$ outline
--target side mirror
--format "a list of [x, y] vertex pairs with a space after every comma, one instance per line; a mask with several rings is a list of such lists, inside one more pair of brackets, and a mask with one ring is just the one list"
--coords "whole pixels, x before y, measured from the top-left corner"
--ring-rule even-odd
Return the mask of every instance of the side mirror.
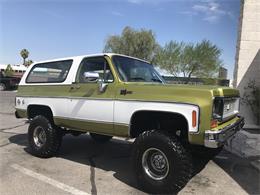
[[85, 81], [90, 82], [97, 82], [99, 78], [99, 73], [93, 72], [84, 72], [84, 77]]
[[108, 85], [108, 83], [103, 83], [105, 82], [101, 81], [99, 83], [99, 92], [101, 93], [105, 92], [106, 89]]
[[101, 93], [105, 92], [106, 88], [107, 88], [108, 84], [104, 82], [104, 81], [100, 79], [99, 73], [95, 72], [91, 72], [92, 71], [88, 72], [84, 72], [84, 77], [85, 81], [89, 82], [98, 83], [99, 91]]

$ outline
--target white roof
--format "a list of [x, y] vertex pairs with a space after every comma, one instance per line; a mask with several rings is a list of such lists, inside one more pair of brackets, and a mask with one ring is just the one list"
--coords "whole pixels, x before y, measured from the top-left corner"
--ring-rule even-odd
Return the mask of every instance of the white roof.
[[72, 59], [81, 58], [90, 57], [101, 56], [105, 55], [109, 56], [116, 55], [123, 56], [139, 60], [149, 63], [149, 62], [144, 60], [129, 56], [121, 54], [113, 53], [98, 53], [94, 54], [91, 54], [76, 56], [67, 57], [63, 58], [52, 59], [40, 61], [35, 62], [32, 64], [38, 63], [42, 63], [54, 61], [59, 61]]
[[[116, 55], [123, 56], [139, 60], [149, 63], [149, 62], [144, 60], [129, 56], [121, 54], [111, 53], [97, 53], [95, 54], [90, 54], [86, 55], [74, 56], [62, 58], [53, 59], [38, 61], [33, 63], [32, 65], [36, 64], [37, 63], [42, 63], [54, 61], [68, 60], [71, 59], [77, 59], [82, 58], [80, 59], [87, 57], [103, 56], [105, 55], [109, 56]], [[27, 69], [28, 68], [23, 65], [22, 65], [16, 64], [18, 65], [11, 65], [11, 66], [13, 70], [17, 70], [20, 71], [18, 70], [26, 71]], [[0, 64], [0, 69], [6, 69], [7, 65]]]

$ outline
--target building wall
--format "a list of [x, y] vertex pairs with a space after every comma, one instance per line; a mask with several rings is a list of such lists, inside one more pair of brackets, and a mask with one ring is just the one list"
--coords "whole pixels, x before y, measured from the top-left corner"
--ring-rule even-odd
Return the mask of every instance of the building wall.
[[226, 68], [222, 67], [220, 67], [219, 70], [219, 77], [217, 78], [223, 79], [227, 79], [227, 76], [228, 72]]
[[[249, 82], [254, 80], [257, 87], [260, 87], [260, 0], [242, 0], [241, 3], [241, 9], [240, 22], [238, 34], [236, 61], [234, 72], [234, 87], [237, 87], [240, 91], [242, 98], [246, 91], [245, 87], [247, 87]], [[257, 119], [249, 105], [243, 104], [241, 106], [241, 114], [245, 117], [246, 121], [246, 127], [251, 128], [249, 127], [254, 127], [258, 128]]]

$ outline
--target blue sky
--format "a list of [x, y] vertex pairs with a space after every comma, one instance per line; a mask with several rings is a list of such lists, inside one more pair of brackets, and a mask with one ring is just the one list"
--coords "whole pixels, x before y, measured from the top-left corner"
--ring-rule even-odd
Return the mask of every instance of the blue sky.
[[106, 39], [109, 35], [120, 34], [125, 25], [138, 29], [142, 28], [151, 29], [155, 32], [158, 42], [162, 45], [171, 40], [190, 42], [197, 42], [203, 39], [208, 39], [222, 49], [222, 58], [225, 66], [229, 72], [228, 77], [232, 78], [234, 65], [238, 23], [240, 4], [240, 0], [120, 0], [48, 0], [27, 0], [23, 1], [19, 0], [0, 0], [0, 64], [13, 63], [22, 63], [19, 53], [21, 49], [26, 48], [30, 51], [29, 59], [35, 61], [70, 56], [97, 53], [102, 52]]

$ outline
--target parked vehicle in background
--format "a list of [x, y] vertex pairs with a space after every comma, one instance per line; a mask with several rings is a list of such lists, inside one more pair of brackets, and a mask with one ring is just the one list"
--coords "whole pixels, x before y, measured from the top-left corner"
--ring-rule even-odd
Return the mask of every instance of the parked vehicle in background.
[[0, 74], [0, 91], [2, 91], [16, 88], [18, 85], [21, 79], [22, 78], [12, 77], [4, 76], [4, 75], [1, 71]]
[[4, 73], [7, 67], [10, 66], [13, 72], [13, 75], [11, 76], [21, 78], [26, 70], [27, 70], [27, 67], [23, 65], [19, 64], [12, 64], [8, 65], [4, 64], [0, 64], [0, 70], [3, 74]]
[[19, 85], [16, 100], [16, 116], [29, 119], [30, 123], [28, 131], [28, 137], [29, 147], [33, 155], [44, 158], [56, 155], [60, 147], [63, 135], [70, 133], [77, 135], [84, 133], [89, 133], [93, 139], [99, 142], [109, 141], [114, 136], [130, 138], [135, 138], [133, 146], [133, 161], [137, 182], [146, 192], [167, 194], [176, 192], [186, 185], [192, 174], [193, 162], [191, 158], [191, 151], [199, 146], [200, 151], [204, 150], [213, 153], [219, 151], [228, 138], [232, 137], [244, 124], [244, 119], [239, 114], [239, 91], [228, 87], [179, 85], [166, 84], [150, 63], [133, 57], [116, 54], [95, 54], [97, 55], [80, 56], [40, 62], [30, 66], [24, 75]]

